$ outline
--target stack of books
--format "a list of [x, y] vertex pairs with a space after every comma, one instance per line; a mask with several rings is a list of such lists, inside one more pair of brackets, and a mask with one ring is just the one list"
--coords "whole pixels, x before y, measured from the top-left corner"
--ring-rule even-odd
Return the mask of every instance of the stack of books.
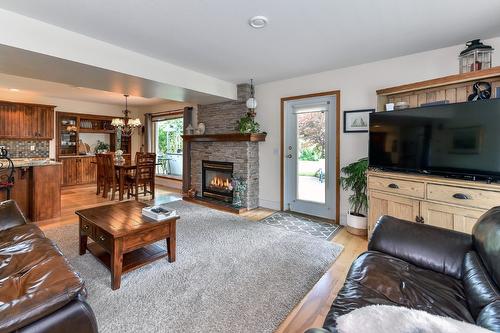
[[175, 210], [171, 210], [167, 207], [163, 205], [158, 205], [160, 206], [149, 206], [142, 209], [142, 215], [148, 218], [152, 219], [156, 221], [162, 221], [170, 218], [177, 215]]

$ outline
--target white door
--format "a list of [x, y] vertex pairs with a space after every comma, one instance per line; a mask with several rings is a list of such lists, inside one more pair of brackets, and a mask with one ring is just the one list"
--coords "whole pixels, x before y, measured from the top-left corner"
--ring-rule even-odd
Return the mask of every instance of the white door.
[[335, 133], [336, 123], [336, 96], [324, 96], [290, 101], [285, 102], [285, 168], [285, 209], [310, 215], [331, 219], [335, 219], [335, 184], [337, 177], [335, 173], [336, 137]]

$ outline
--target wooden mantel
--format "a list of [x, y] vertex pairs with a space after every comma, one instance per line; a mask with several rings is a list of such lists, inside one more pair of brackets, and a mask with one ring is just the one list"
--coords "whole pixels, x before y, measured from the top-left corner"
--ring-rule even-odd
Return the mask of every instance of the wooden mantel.
[[238, 133], [229, 133], [225, 134], [217, 134], [195, 135], [182, 135], [184, 141], [195, 142], [234, 142], [238, 141], [261, 142], [265, 140], [267, 133], [250, 133], [246, 134]]

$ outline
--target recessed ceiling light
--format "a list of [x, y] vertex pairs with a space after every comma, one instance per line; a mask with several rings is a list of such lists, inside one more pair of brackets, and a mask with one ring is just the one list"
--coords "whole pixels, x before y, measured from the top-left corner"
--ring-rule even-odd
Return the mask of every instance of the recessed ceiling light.
[[263, 28], [267, 25], [268, 21], [267, 17], [263, 16], [255, 16], [249, 19], [249, 25], [254, 28], [258, 29]]
[[16, 88], [9, 88], [10, 91], [15, 92], [19, 92], [20, 90]]

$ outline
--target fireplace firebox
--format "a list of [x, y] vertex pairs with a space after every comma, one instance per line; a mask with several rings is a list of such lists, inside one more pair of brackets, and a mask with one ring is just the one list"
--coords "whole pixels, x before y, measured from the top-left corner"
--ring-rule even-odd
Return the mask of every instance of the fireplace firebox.
[[202, 196], [230, 203], [232, 203], [233, 197], [233, 188], [231, 183], [233, 175], [233, 163], [229, 162], [224, 162], [210, 161], [202, 160]]

